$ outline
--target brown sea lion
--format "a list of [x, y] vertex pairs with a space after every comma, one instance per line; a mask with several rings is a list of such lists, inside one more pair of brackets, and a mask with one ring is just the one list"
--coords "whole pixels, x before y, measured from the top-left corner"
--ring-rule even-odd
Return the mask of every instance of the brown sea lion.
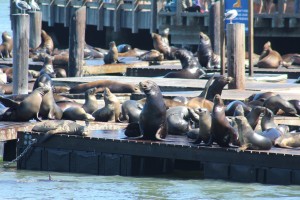
[[276, 51], [271, 48], [271, 43], [268, 41], [264, 46], [263, 51], [260, 56], [258, 63], [256, 65], [257, 67], [262, 68], [271, 68], [276, 69], [280, 66], [282, 65], [282, 59], [280, 54]]
[[104, 93], [103, 93], [105, 105], [103, 108], [99, 109], [92, 113], [92, 115], [95, 119], [95, 121], [110, 122], [117, 122], [121, 121], [119, 119], [121, 112], [121, 106], [120, 102], [116, 96], [107, 88], [105, 88]]
[[187, 50], [183, 49], [177, 49], [174, 54], [176, 58], [180, 60], [182, 68], [182, 70], [181, 71], [171, 72], [167, 73], [164, 77], [165, 78], [180, 78], [193, 79], [197, 79], [203, 77], [206, 73], [202, 68], [199, 63], [197, 59], [193, 56], [193, 53]]
[[[292, 65], [300, 65], [300, 54], [296, 53], [290, 53], [292, 54], [288, 54], [282, 55], [283, 62], [288, 63], [290, 63]], [[288, 65], [287, 67], [289, 67]]]
[[220, 58], [218, 55], [214, 54], [212, 48], [210, 39], [205, 33], [201, 32], [199, 34], [199, 38], [200, 40], [198, 45], [197, 54], [198, 59], [201, 66], [207, 68], [207, 69], [214, 68], [220, 68]]
[[201, 109], [203, 108], [199, 109], [198, 109], [196, 113], [199, 115], [199, 133], [196, 140], [192, 143], [196, 144], [200, 144], [201, 142], [208, 143], [211, 136], [211, 125], [212, 123], [211, 116], [210, 112], [206, 109]]
[[89, 121], [93, 121], [96, 119], [90, 114], [85, 112], [85, 110], [81, 107], [69, 107], [63, 111], [63, 114], [62, 119], [71, 120], [80, 120]]
[[9, 36], [9, 35], [6, 31], [2, 33], [2, 42], [0, 46], [0, 58], [10, 58], [12, 57], [13, 41], [11, 36]]
[[92, 89], [88, 89], [85, 93], [85, 101], [82, 107], [87, 113], [91, 114], [95, 111], [99, 109], [99, 107], [96, 97], [96, 88], [90, 88]]
[[49, 92], [49, 88], [47, 87], [40, 87], [36, 89], [31, 93], [22, 101], [20, 103], [12, 100], [1, 97], [0, 98], [0, 102], [5, 103], [5, 106], [10, 107], [9, 109], [5, 111], [5, 113], [1, 115], [0, 119], [3, 121], [28, 121], [32, 119], [34, 119], [38, 121], [41, 121], [38, 117], [39, 112], [42, 101], [42, 97], [47, 93]]
[[137, 137], [142, 139], [151, 140], [164, 140], [168, 134], [166, 118], [166, 107], [164, 103], [162, 94], [158, 85], [152, 81], [148, 80], [139, 83], [141, 90], [145, 93], [146, 97], [146, 101], [143, 108], [139, 118], [139, 123], [131, 123], [126, 127], [125, 131], [125, 135], [130, 138], [131, 137]]
[[67, 74], [65, 69], [61, 68], [56, 68], [55, 67], [54, 72], [56, 76], [56, 78], [63, 78], [67, 77]]
[[109, 49], [108, 53], [104, 56], [104, 60], [103, 58], [105, 64], [110, 64], [117, 63], [118, 61], [118, 50], [114, 41], [113, 41], [109, 43]]
[[298, 132], [296, 133], [287, 133], [282, 135], [278, 138], [275, 140], [274, 145], [279, 147], [286, 148], [296, 148], [300, 147], [300, 133]]
[[[171, 108], [172, 107], [179, 106], [183, 106], [187, 105], [183, 103], [172, 99], [167, 98], [163, 98], [163, 100], [165, 104], [167, 109]], [[146, 98], [145, 98], [138, 100], [138, 104], [139, 103], [143, 105], [145, 104], [146, 100]]]
[[97, 88], [97, 92], [103, 92], [106, 87], [109, 88], [112, 93], [139, 93], [140, 91], [139, 87], [133, 84], [127, 83], [122, 83], [117, 81], [105, 80], [96, 80], [98, 81], [94, 81], [87, 83], [79, 84], [71, 88], [70, 91], [71, 94], [82, 93], [83, 93], [88, 89], [96, 87]]
[[158, 51], [153, 49], [154, 50], [151, 50], [139, 56], [138, 55], [138, 59], [142, 60], [143, 61], [160, 61], [164, 60], [164, 55]]
[[246, 118], [247, 117], [242, 116], [238, 116], [234, 119], [236, 123], [238, 128], [239, 140], [240, 149], [244, 150], [248, 149], [257, 150], [267, 150], [271, 149], [272, 145], [272, 144], [271, 140], [261, 135], [260, 135], [253, 131]]
[[213, 142], [216, 142], [219, 146], [224, 147], [229, 147], [231, 143], [232, 144], [238, 141], [238, 134], [236, 130], [231, 126], [228, 120], [225, 115], [225, 106], [221, 97], [219, 94], [216, 94], [214, 98], [214, 105], [212, 113], [211, 135], [210, 139], [207, 145], [212, 145]]
[[45, 49], [47, 54], [51, 55], [54, 48], [54, 44], [52, 38], [43, 30], [42, 29], [41, 34], [42, 41], [40, 47], [40, 48]]
[[173, 49], [169, 46], [170, 45], [166, 43], [165, 40], [162, 39], [161, 35], [154, 33], [152, 33], [151, 36], [152, 36], [154, 49], [160, 52], [161, 53], [163, 53], [164, 57], [165, 58], [169, 60], [171, 60], [175, 59], [174, 55], [173, 54]]

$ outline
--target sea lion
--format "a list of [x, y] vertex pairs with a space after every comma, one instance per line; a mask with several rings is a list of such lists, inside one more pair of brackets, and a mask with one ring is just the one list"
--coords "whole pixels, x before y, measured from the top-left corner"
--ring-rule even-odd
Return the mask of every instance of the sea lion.
[[199, 38], [200, 40], [198, 45], [197, 54], [198, 59], [201, 66], [207, 68], [207, 69], [216, 68], [220, 68], [220, 57], [214, 54], [212, 48], [210, 39], [207, 35], [202, 32], [199, 33]]
[[160, 36], [161, 34], [162, 40], [165, 44], [166, 44], [170, 45], [168, 37], [169, 37], [169, 35], [170, 29], [168, 28], [163, 28], [165, 29], [161, 32]]
[[254, 131], [258, 123], [260, 115], [265, 112], [266, 108], [261, 106], [256, 106], [254, 107], [253, 107], [248, 115], [246, 115], [246, 117], [248, 121], [248, 122]]
[[296, 110], [298, 115], [300, 115], [300, 100], [288, 100], [289, 104], [290, 102]]
[[14, 101], [1, 97], [0, 96], [0, 100], [3, 104], [5, 101], [6, 105], [4, 106], [10, 107], [9, 109], [5, 111], [3, 115], [1, 115], [0, 119], [3, 121], [28, 121], [32, 119], [34, 119], [38, 121], [41, 121], [38, 117], [39, 112], [42, 101], [42, 97], [51, 90], [47, 87], [40, 87], [36, 89], [26, 97], [21, 103]]
[[295, 148], [300, 147], [300, 133], [298, 132], [296, 133], [287, 133], [282, 135], [275, 140], [274, 145], [279, 147], [286, 148]]
[[82, 107], [87, 113], [91, 114], [99, 108], [99, 107], [96, 97], [96, 88], [90, 88], [92, 89], [88, 89], [85, 93], [85, 101]]
[[206, 109], [198, 109], [196, 113], [199, 115], [199, 131], [198, 136], [194, 142], [192, 143], [196, 144], [200, 144], [203, 141], [205, 144], [208, 143], [211, 136], [211, 127], [212, 121], [210, 112]]
[[161, 53], [163, 53], [164, 57], [165, 58], [169, 60], [174, 60], [175, 58], [173, 54], [173, 50], [175, 50], [169, 46], [170, 45], [166, 43], [165, 40], [162, 39], [161, 35], [154, 33], [152, 33], [151, 36], [152, 36], [154, 49], [160, 52]]
[[108, 53], [104, 56], [104, 63], [107, 64], [117, 63], [118, 61], [118, 50], [114, 41], [113, 41], [109, 43], [109, 49]]
[[41, 41], [40, 48], [41, 48], [46, 50], [46, 54], [47, 52], [50, 56], [51, 55], [54, 48], [54, 43], [51, 37], [43, 30], [41, 32], [42, 43]]
[[190, 122], [193, 121], [194, 123], [198, 123], [199, 119], [199, 118], [193, 109], [191, 109], [185, 106], [177, 106], [175, 107], [169, 108], [166, 113], [168, 133], [174, 135], [182, 135], [186, 133], [191, 129]]
[[133, 100], [127, 100], [123, 103], [122, 104], [121, 108], [122, 112], [120, 117], [120, 121], [125, 122], [131, 123], [140, 121], [139, 120], [139, 116], [142, 110], [143, 107], [144, 106], [137, 101]]
[[138, 57], [147, 52], [147, 51], [136, 48], [132, 49], [129, 50], [129, 51], [122, 53], [118, 53], [118, 57]]
[[[164, 103], [162, 94], [158, 85], [152, 81], [148, 80], [139, 83], [141, 90], [145, 93], [146, 97], [146, 101], [143, 108], [139, 118], [139, 123], [131, 123], [127, 126], [125, 130], [125, 134], [127, 137], [138, 136], [138, 138], [149, 140], [164, 140], [168, 133], [167, 129], [166, 112], [166, 107]], [[132, 129], [136, 129], [133, 132]]]
[[234, 119], [236, 123], [238, 128], [239, 140], [240, 149], [244, 150], [248, 149], [257, 150], [270, 150], [272, 146], [272, 142], [267, 138], [254, 132], [247, 120], [246, 117], [242, 116], [238, 116]]
[[90, 114], [85, 112], [85, 110], [81, 107], [69, 107], [63, 111], [63, 114], [62, 119], [71, 120], [82, 120], [89, 121], [93, 121], [96, 119]]
[[[163, 100], [167, 109], [171, 108], [172, 107], [179, 106], [183, 106], [187, 105], [183, 103], [172, 99], [167, 98], [163, 98]], [[145, 98], [138, 100], [138, 104], [139, 103], [143, 105], [145, 104], [146, 100], [146, 98]]]
[[61, 68], [55, 68], [54, 71], [56, 78], [63, 78], [67, 77], [67, 74], [65, 69]]
[[276, 69], [280, 66], [282, 65], [282, 59], [280, 54], [276, 51], [271, 48], [271, 43], [268, 41], [264, 46], [263, 51], [260, 56], [258, 63], [256, 65], [257, 67], [262, 68], [271, 68]]
[[227, 105], [226, 106], [225, 112], [226, 116], [233, 116], [237, 106], [240, 105], [242, 106], [245, 114], [246, 116], [251, 110], [251, 108], [241, 101], [237, 100], [233, 101], [232, 101]]
[[262, 118], [261, 119], [261, 127], [262, 131], [263, 131], [273, 128], [277, 128], [277, 124], [274, 121], [274, 116], [273, 112], [269, 109], [266, 109], [264, 112], [264, 114]]
[[231, 126], [228, 119], [226, 118], [225, 113], [225, 107], [224, 103], [219, 94], [216, 94], [214, 98], [214, 105], [212, 113], [211, 135], [210, 138], [209, 143], [208, 141], [207, 145], [212, 145], [213, 142], [216, 142], [219, 146], [224, 147], [229, 147], [231, 142], [231, 144], [234, 143], [238, 140], [238, 134], [235, 129]]
[[174, 54], [176, 58], [180, 60], [182, 68], [182, 70], [181, 71], [171, 72], [167, 73], [164, 77], [165, 78], [180, 78], [193, 79], [197, 79], [203, 77], [206, 73], [202, 68], [199, 63], [197, 59], [193, 56], [193, 53], [187, 50], [183, 49], [177, 49]]
[[250, 96], [244, 100], [246, 101], [244, 102], [249, 102], [262, 99], [266, 99], [272, 96], [278, 95], [276, 93], [272, 92], [264, 92], [262, 93], [255, 93]]
[[121, 121], [119, 119], [121, 112], [121, 107], [120, 102], [116, 96], [108, 89], [110, 88], [105, 88], [104, 93], [103, 93], [105, 105], [103, 108], [99, 109], [92, 113], [92, 115], [95, 119], [95, 121], [110, 122], [117, 122]]
[[226, 85], [232, 82], [233, 78], [229, 76], [228, 77], [223, 75], [217, 77], [209, 87], [207, 92], [206, 99], [211, 100], [211, 102], [216, 94], [222, 95], [222, 91]]
[[290, 63], [292, 65], [300, 65], [300, 54], [296, 53], [290, 53], [292, 54], [288, 54], [282, 55], [282, 58], [283, 62], [288, 63]]
[[11, 36], [9, 36], [9, 35], [6, 31], [2, 33], [2, 42], [0, 46], [0, 58], [10, 58], [12, 57], [13, 41]]
[[53, 86], [53, 92], [56, 93], [69, 93], [70, 87], [68, 86]]
[[158, 51], [156, 50], [151, 50], [147, 52], [146, 52], [139, 56], [138, 55], [138, 59], [139, 59], [143, 61], [160, 61], [164, 60], [164, 55]]
[[71, 107], [75, 107], [82, 108], [83, 104], [73, 101], [65, 100], [59, 100], [61, 101], [56, 101], [56, 104], [61, 108], [63, 112], [67, 109]]
[[54, 71], [53, 64], [52, 59], [53, 61], [52, 57], [48, 56], [47, 55], [44, 59], [44, 63], [42, 69], [40, 71], [40, 75], [45, 74], [43, 73], [47, 73], [51, 78], [55, 78], [56, 76], [55, 72]]
[[88, 89], [96, 87], [97, 88], [97, 92], [103, 92], [106, 87], [109, 88], [112, 93], [139, 93], [140, 91], [139, 87], [133, 84], [127, 83], [122, 83], [117, 81], [105, 80], [96, 80], [98, 81], [94, 81], [87, 83], [79, 84], [71, 88], [70, 91], [71, 94], [82, 93], [83, 93]]
[[264, 103], [264, 107], [268, 108], [269, 109], [275, 114], [277, 114], [280, 108], [283, 112], [284, 111], [285, 116], [286, 115], [296, 115], [297, 113], [296, 109], [295, 108], [291, 103], [286, 100], [280, 97], [282, 96], [278, 95], [275, 95], [277, 96], [268, 97], [270, 98], [266, 99]]
[[131, 45], [127, 44], [121, 44], [117, 46], [118, 53], [123, 53], [127, 52], [132, 49]]

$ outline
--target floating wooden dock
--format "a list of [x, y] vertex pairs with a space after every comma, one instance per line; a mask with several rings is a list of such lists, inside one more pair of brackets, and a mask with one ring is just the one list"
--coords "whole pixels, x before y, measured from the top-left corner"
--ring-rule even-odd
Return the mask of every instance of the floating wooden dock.
[[[194, 166], [193, 169], [203, 174], [203, 178], [222, 179], [243, 182], [255, 182], [271, 184], [281, 184], [285, 185], [294, 184], [300, 184], [300, 150], [273, 148], [268, 151], [250, 151], [252, 150], [240, 151], [235, 148], [221, 148], [217, 146], [207, 147], [202, 147], [191, 145], [190, 141], [184, 136], [167, 136], [168, 142], [163, 142], [139, 140], [130, 140], [124, 139], [123, 131], [91, 131], [89, 137], [60, 135], [54, 135], [44, 143], [40, 144], [38, 142], [32, 146], [30, 150], [19, 160], [17, 165], [18, 169], [65, 172], [80, 173], [85, 173], [97, 175], [114, 175], [133, 176], [159, 174], [172, 172], [180, 167], [181, 170], [186, 170]], [[18, 132], [17, 152], [18, 156], [27, 146], [30, 141], [29, 138], [39, 140], [45, 135], [32, 132]]]

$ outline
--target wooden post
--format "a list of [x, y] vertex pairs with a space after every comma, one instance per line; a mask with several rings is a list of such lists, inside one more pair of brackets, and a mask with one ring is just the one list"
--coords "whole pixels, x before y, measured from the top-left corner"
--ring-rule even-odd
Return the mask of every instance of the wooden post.
[[75, 11], [70, 20], [69, 35], [69, 55], [68, 76], [71, 77], [76, 77], [83, 76], [83, 69], [82, 71], [83, 66], [84, 52], [85, 39], [86, 19], [86, 6], [82, 6], [77, 10]]
[[121, 0], [116, 0], [114, 14], [114, 22], [113, 20], [114, 28], [114, 32], [116, 32], [120, 31], [121, 25], [121, 21], [120, 17], [121, 13], [121, 5], [123, 1]]
[[220, 16], [220, 1], [216, 2], [210, 7], [209, 16], [209, 36], [211, 40], [212, 46], [213, 49], [215, 54], [220, 55], [220, 21], [221, 23]]
[[99, 5], [98, 12], [98, 19], [97, 30], [103, 30], [104, 24], [104, 3], [102, 0]]
[[220, 1], [220, 51], [221, 65], [221, 69], [220, 74], [223, 75], [225, 74], [225, 36], [224, 31], [225, 33], [224, 28], [224, 0], [220, 0], [219, 3]]
[[253, 28], [253, 5], [252, 1], [248, 1], [248, 34], [248, 51], [249, 67], [249, 76], [253, 76], [254, 75], [253, 62], [253, 52], [254, 46], [253, 37], [254, 33]]
[[176, 21], [176, 25], [182, 25], [182, 17], [181, 15], [183, 11], [182, 8], [182, 2], [181, 0], [177, 0], [176, 3], [176, 17], [175, 15]]
[[28, 94], [28, 71], [29, 65], [28, 67], [29, 47], [29, 15], [27, 14], [14, 14], [13, 16], [12, 14], [13, 22], [13, 40], [14, 38], [13, 47], [13, 94]]
[[38, 11], [35, 12], [31, 11], [29, 12], [30, 20], [30, 29], [29, 46], [30, 48], [34, 48], [38, 47], [41, 43], [41, 38], [42, 20], [42, 12]]
[[151, 20], [150, 33], [155, 32], [156, 32], [157, 26], [157, 0], [152, 0], [151, 3]]
[[[132, 33], [138, 33], [138, 0], [133, 0], [132, 3]], [[150, 28], [150, 32], [152, 27], [152, 25]], [[152, 17], [151, 18], [152, 20]]]
[[55, 17], [54, 13], [55, 14], [54, 4], [54, 0], [52, 0], [48, 6], [48, 26], [54, 26]]
[[227, 64], [228, 76], [230, 76], [234, 78], [233, 82], [229, 84], [228, 88], [231, 89], [245, 89], [245, 25], [240, 23], [237, 23], [233, 24], [227, 24], [227, 28], [226, 26], [227, 32]]

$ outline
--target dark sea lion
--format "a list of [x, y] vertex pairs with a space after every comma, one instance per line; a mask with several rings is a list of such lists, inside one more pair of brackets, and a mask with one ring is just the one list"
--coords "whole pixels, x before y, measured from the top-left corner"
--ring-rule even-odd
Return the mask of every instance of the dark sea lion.
[[174, 60], [175, 58], [173, 54], [172, 48], [170, 47], [168, 43], [164, 42], [166, 41], [162, 39], [161, 35], [154, 33], [152, 33], [151, 36], [152, 36], [154, 49], [160, 52], [161, 53], [163, 53], [164, 57], [165, 58], [169, 60]]
[[233, 116], [237, 106], [240, 105], [242, 105], [245, 115], [247, 115], [251, 110], [251, 108], [241, 101], [237, 100], [233, 101], [232, 101], [227, 105], [226, 106], [225, 112], [226, 116]]
[[120, 102], [116, 96], [108, 89], [110, 88], [105, 88], [104, 93], [103, 93], [105, 105], [103, 108], [99, 109], [92, 113], [92, 115], [95, 119], [95, 121], [110, 122], [119, 122], [119, 118], [121, 113], [121, 106]]
[[288, 102], [292, 104], [296, 110], [298, 115], [300, 115], [300, 100], [288, 100]]
[[[168, 133], [167, 129], [166, 114], [166, 107], [164, 103], [162, 94], [158, 85], [152, 81], [148, 80], [139, 83], [141, 90], [145, 93], [146, 97], [146, 101], [143, 108], [139, 118], [139, 123], [131, 123], [126, 127], [125, 131], [125, 135], [130, 138], [131, 137], [137, 136], [140, 138], [150, 140], [164, 140]], [[137, 124], [139, 128], [138, 129], [140, 134], [137, 134], [136, 129]], [[132, 126], [134, 130], [132, 133]]]
[[174, 54], [176, 58], [180, 60], [182, 68], [182, 70], [181, 71], [171, 72], [167, 73], [164, 77], [165, 78], [180, 78], [193, 79], [197, 79], [203, 77], [206, 73], [202, 68], [199, 63], [197, 59], [193, 56], [193, 53], [187, 50], [183, 49], [177, 49]]
[[297, 114], [297, 112], [295, 108], [291, 103], [286, 100], [282, 98], [281, 97], [280, 95], [276, 95], [276, 96], [269, 97], [269, 98], [265, 100], [264, 104], [264, 108], [265, 107], [269, 109], [275, 114], [277, 114], [280, 108], [283, 112], [284, 111], [285, 116], [286, 115], [293, 115]]
[[87, 44], [85, 44], [85, 49], [87, 49], [91, 52], [89, 52], [91, 56], [93, 59], [104, 58], [104, 55], [107, 54], [108, 51], [107, 50], [103, 50], [103, 52], [101, 48], [101, 50], [97, 48]]
[[199, 132], [198, 136], [194, 142], [194, 144], [199, 144], [202, 142], [204, 142], [206, 144], [208, 143], [211, 136], [211, 129], [212, 121], [210, 112], [206, 109], [198, 109], [198, 111], [196, 112], [199, 116]]
[[66, 66], [68, 65], [69, 61], [69, 54], [61, 54], [53, 56], [53, 65]]
[[40, 75], [35, 81], [33, 87], [33, 89], [37, 89], [36, 88], [45, 86], [46, 87], [52, 88], [53, 84], [53, 83], [52, 79], [48, 73], [44, 73]]
[[169, 108], [166, 113], [167, 121], [167, 125], [168, 133], [174, 135], [182, 135], [186, 133], [191, 129], [190, 122], [193, 121], [193, 122], [198, 124], [199, 118], [193, 110], [185, 106], [177, 106], [175, 107]]
[[207, 35], [202, 32], [199, 33], [199, 38], [200, 40], [198, 45], [197, 54], [198, 59], [201, 66], [207, 68], [207, 69], [214, 68], [220, 68], [220, 60], [219, 56], [215, 55], [213, 52], [210, 39]]
[[239, 116], [234, 119], [236, 123], [238, 128], [239, 138], [239, 145], [241, 146], [240, 149], [244, 150], [248, 149], [257, 150], [267, 150], [271, 149], [272, 145], [272, 144], [271, 140], [261, 135], [260, 135], [253, 131], [246, 118], [247, 117], [241, 116]]
[[274, 121], [274, 116], [273, 112], [269, 109], [266, 109], [264, 112], [264, 114], [262, 118], [261, 119], [261, 127], [262, 131], [263, 131], [273, 128], [277, 128], [277, 124]]
[[125, 122], [131, 123], [140, 121], [139, 120], [139, 116], [142, 110], [143, 107], [144, 106], [137, 101], [133, 100], [127, 100], [122, 104], [121, 108], [122, 112], [120, 119], [120, 121]]
[[47, 55], [44, 59], [44, 63], [42, 69], [40, 71], [40, 75], [44, 74], [45, 73], [50, 74], [48, 75], [52, 78], [55, 78], [56, 76], [55, 72], [54, 71], [52, 57], [48, 56]]
[[259, 118], [261, 114], [265, 112], [266, 108], [261, 106], [255, 106], [255, 108], [254, 106], [248, 115], [246, 115], [246, 117], [248, 121], [248, 122], [254, 131], [259, 121]]
[[121, 44], [117, 46], [118, 53], [123, 53], [127, 52], [132, 49], [131, 45], [127, 44]]
[[280, 54], [276, 51], [271, 48], [271, 43], [268, 41], [264, 46], [263, 51], [260, 56], [258, 63], [256, 65], [257, 67], [262, 68], [271, 68], [276, 69], [280, 66], [282, 65], [282, 59]]
[[221, 95], [224, 88], [227, 84], [232, 83], [230, 82], [234, 79], [231, 77], [229, 77], [222, 75], [216, 78], [208, 89], [206, 99], [211, 100], [211, 102], [216, 94], [217, 94]]
[[[167, 98], [163, 98], [163, 100], [167, 109], [172, 108], [170, 107], [181, 106], [185, 106], [185, 104], [181, 102], [171, 99]], [[145, 104], [146, 100], [146, 98], [145, 98], [138, 100], [138, 104], [139, 103], [143, 105]]]
[[214, 142], [216, 142], [219, 146], [224, 147], [229, 147], [230, 145], [231, 144], [236, 142], [238, 138], [238, 134], [235, 129], [231, 126], [228, 120], [225, 115], [225, 107], [224, 103], [219, 94], [216, 94], [214, 98], [214, 105], [212, 113], [211, 136], [208, 145], [210, 145]]
[[300, 54], [296, 53], [290, 53], [292, 54], [288, 54], [282, 55], [283, 62], [290, 63], [292, 65], [300, 65]]
[[138, 59], [142, 60], [143, 61], [160, 61], [164, 60], [164, 55], [158, 51], [156, 50], [151, 50], [149, 51], [144, 53], [139, 56], [138, 55]]
[[51, 120], [57, 119], [57, 120], [61, 119], [63, 114], [63, 110], [58, 106], [54, 99], [53, 92], [50, 88], [50, 91], [46, 94], [43, 97], [42, 102], [40, 107], [39, 116], [40, 116], [44, 119], [53, 119]]
[[62, 119], [71, 120], [77, 120], [92, 121], [96, 119], [90, 114], [85, 112], [85, 110], [81, 107], [69, 107], [63, 111], [63, 114]]
[[114, 41], [113, 41], [109, 43], [109, 49], [108, 53], [104, 56], [104, 63], [107, 64], [117, 63], [118, 61], [118, 50]]
[[275, 140], [274, 145], [279, 147], [286, 148], [296, 148], [300, 147], [300, 133], [287, 133], [282, 135]]
[[88, 89], [96, 87], [97, 88], [97, 92], [103, 92], [106, 87], [109, 88], [112, 93], [139, 93], [140, 91], [139, 87], [133, 84], [127, 83], [122, 83], [117, 81], [105, 80], [96, 80], [98, 81], [94, 81], [87, 83], [79, 84], [71, 88], [70, 91], [71, 94], [82, 93], [83, 93]]
[[90, 88], [92, 89], [88, 89], [85, 93], [85, 101], [82, 107], [87, 113], [91, 114], [98, 109], [99, 109], [99, 107], [96, 97], [96, 88]]
[[278, 95], [276, 93], [272, 92], [264, 92], [262, 93], [255, 93], [250, 96], [244, 100], [246, 101], [244, 102], [249, 102], [262, 99], [266, 99], [272, 96]]
[[32, 119], [34, 119], [38, 121], [41, 121], [38, 117], [39, 112], [42, 101], [42, 97], [47, 93], [49, 92], [49, 88], [47, 87], [40, 87], [36, 89], [31, 93], [22, 101], [20, 103], [7, 99], [0, 97], [0, 102], [4, 103], [5, 101], [6, 105], [4, 106], [10, 107], [0, 118], [3, 121], [28, 121]]

